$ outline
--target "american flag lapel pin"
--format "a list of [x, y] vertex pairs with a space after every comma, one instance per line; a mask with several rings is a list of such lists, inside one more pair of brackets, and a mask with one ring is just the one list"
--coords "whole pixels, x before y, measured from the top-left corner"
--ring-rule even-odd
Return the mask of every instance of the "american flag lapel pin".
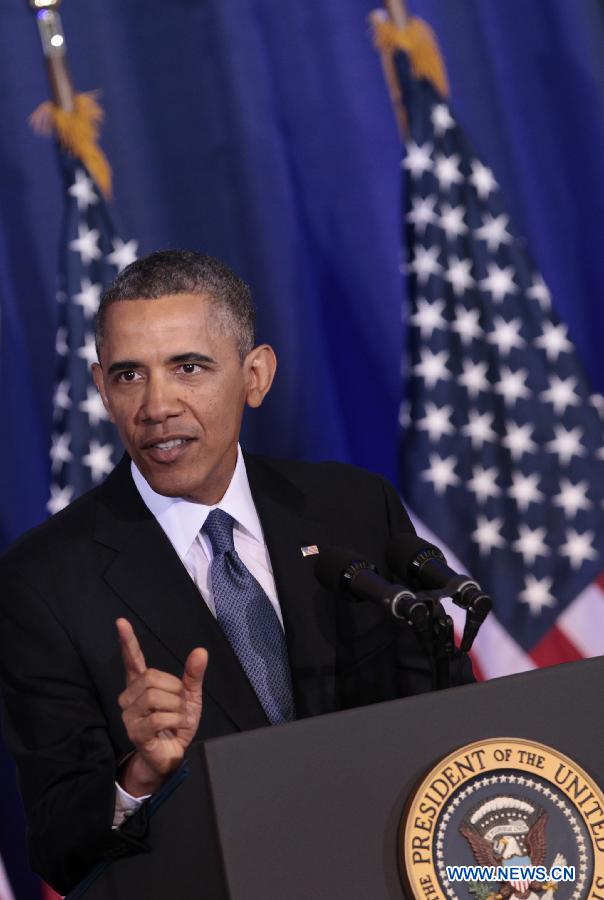
[[309, 545], [307, 546], [302, 546], [301, 549], [302, 556], [305, 557], [311, 556], [319, 554], [319, 549], [317, 545]]

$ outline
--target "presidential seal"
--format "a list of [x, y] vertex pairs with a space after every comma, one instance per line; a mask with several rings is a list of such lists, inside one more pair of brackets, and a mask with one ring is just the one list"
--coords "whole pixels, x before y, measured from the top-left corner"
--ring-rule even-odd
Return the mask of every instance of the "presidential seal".
[[534, 742], [513, 738], [497, 738], [469, 744], [449, 755], [430, 771], [415, 792], [402, 819], [399, 834], [399, 856], [401, 876], [408, 895], [419, 900], [553, 900], [604, 900], [604, 793], [578, 765], [554, 749]]

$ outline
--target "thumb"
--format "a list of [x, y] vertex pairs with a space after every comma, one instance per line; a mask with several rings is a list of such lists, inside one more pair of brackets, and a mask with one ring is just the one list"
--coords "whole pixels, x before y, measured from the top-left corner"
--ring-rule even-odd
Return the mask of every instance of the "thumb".
[[189, 655], [186, 661], [182, 681], [186, 692], [201, 695], [202, 684], [208, 662], [208, 652], [203, 648], [195, 648]]

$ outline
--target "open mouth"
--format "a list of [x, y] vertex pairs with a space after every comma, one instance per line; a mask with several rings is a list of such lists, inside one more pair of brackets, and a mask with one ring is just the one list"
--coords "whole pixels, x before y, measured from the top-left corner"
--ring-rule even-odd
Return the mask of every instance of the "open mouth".
[[180, 437], [162, 441], [158, 441], [145, 447], [146, 452], [154, 461], [165, 463], [172, 462], [180, 458], [186, 451], [189, 445], [193, 442], [192, 438]]

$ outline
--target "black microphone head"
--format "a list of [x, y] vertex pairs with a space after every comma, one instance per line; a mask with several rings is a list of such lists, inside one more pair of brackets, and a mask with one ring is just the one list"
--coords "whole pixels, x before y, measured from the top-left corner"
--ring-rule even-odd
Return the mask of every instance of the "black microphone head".
[[320, 547], [314, 569], [315, 575], [320, 584], [328, 590], [337, 593], [347, 590], [347, 583], [355, 572], [365, 569], [375, 570], [374, 566], [365, 560], [362, 555], [348, 549], [337, 547]]
[[440, 550], [434, 545], [414, 533], [401, 533], [393, 538], [386, 547], [386, 557], [389, 568], [399, 577], [413, 583], [417, 583], [417, 574], [428, 561], [433, 560], [446, 566], [446, 559]]

